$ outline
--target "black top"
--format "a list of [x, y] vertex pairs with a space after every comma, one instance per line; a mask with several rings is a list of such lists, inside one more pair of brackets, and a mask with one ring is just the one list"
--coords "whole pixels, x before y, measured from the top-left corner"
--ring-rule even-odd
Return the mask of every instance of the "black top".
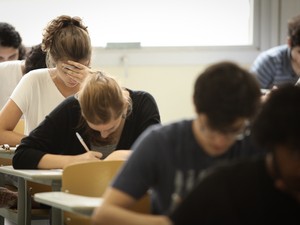
[[300, 224], [300, 204], [296, 200], [286, 193], [282, 192], [275, 188], [274, 181], [267, 172], [264, 158], [257, 158], [255, 159], [249, 159], [227, 166], [220, 167], [203, 179], [198, 185], [178, 207], [170, 217], [175, 225], [188, 225], [192, 224], [213, 225], [253, 225], [258, 224], [262, 225], [285, 224]]
[[[78, 100], [73, 96], [66, 99], [51, 112], [39, 126], [35, 129], [26, 137], [22, 139], [21, 143], [17, 149], [13, 158], [13, 167], [17, 169], [36, 169], [41, 158], [48, 153], [52, 154], [73, 155], [81, 154], [85, 152], [85, 150], [77, 138], [75, 133], [78, 132], [87, 143], [88, 147], [92, 147], [88, 141], [89, 138], [83, 134], [86, 133], [78, 126], [81, 116], [81, 109]], [[126, 89], [129, 91], [132, 102], [132, 112], [126, 119], [120, 139], [115, 150], [127, 149], [131, 149], [131, 146], [140, 134], [150, 125], [160, 123], [160, 117], [157, 105], [153, 97], [149, 93], [141, 91], [134, 91]]]

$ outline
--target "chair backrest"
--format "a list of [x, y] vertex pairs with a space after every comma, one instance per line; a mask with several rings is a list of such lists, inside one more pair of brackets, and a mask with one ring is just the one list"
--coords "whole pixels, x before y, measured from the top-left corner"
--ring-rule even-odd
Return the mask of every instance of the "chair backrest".
[[62, 191], [67, 192], [74, 194], [82, 195], [92, 197], [100, 197], [104, 192], [106, 188], [110, 183], [124, 162], [125, 161], [118, 160], [114, 161], [100, 161], [90, 162], [76, 163], [68, 166], [63, 170], [62, 181]]
[[[101, 197], [106, 189], [112, 181], [125, 161], [126, 160], [110, 160], [108, 161], [102, 161], [90, 162], [76, 163], [68, 166], [64, 169], [62, 177], [62, 190], [69, 193], [92, 197]], [[64, 212], [64, 224], [69, 225], [74, 225], [91, 224], [90, 218], [73, 214], [72, 213]], [[150, 213], [150, 199], [148, 194], [147, 194], [135, 204], [133, 206], [131, 209], [137, 212], [146, 213]]]
[[[92, 197], [101, 197], [103, 194], [106, 188], [110, 183], [124, 162], [125, 161], [119, 160], [114, 161], [103, 161], [87, 162], [75, 163], [66, 167], [63, 171], [62, 180], [62, 191], [70, 193], [75, 194]], [[91, 224], [90, 218], [73, 214], [72, 213], [64, 212], [64, 224], [68, 225], [72, 225]]]

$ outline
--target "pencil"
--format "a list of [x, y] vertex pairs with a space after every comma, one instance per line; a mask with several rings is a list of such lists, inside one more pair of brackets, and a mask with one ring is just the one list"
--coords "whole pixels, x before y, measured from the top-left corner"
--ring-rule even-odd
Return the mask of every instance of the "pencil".
[[84, 148], [87, 152], [90, 151], [88, 147], [84, 141], [83, 139], [77, 131], [76, 134], [76, 135], [78, 139]]

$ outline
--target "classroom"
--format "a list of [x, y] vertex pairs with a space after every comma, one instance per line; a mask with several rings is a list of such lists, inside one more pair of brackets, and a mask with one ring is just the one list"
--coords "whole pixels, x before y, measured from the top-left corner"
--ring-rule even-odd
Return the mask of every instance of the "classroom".
[[[41, 43], [43, 30], [50, 20], [62, 15], [77, 16], [81, 18], [88, 31], [91, 43], [91, 55], [82, 57], [78, 62], [85, 66], [83, 70], [103, 71], [114, 78], [106, 80], [114, 84], [114, 79], [121, 86], [129, 89], [128, 93], [131, 97], [131, 90], [150, 93], [150, 99], [154, 98], [154, 102], [148, 103], [149, 113], [152, 119], [148, 126], [160, 123], [164, 126], [169, 126], [180, 121], [186, 121], [195, 118], [195, 110], [198, 110], [195, 98], [195, 86], [200, 74], [205, 74], [206, 69], [220, 62], [234, 62], [242, 69], [249, 71], [256, 58], [262, 53], [274, 47], [287, 44], [288, 34], [287, 20], [300, 13], [300, 0], [292, 0], [164, 0], [141, 1], [133, 0], [87, 1], [73, 0], [28, 0], [24, 1], [14, 0], [1, 0], [0, 7], [1, 22], [11, 23], [21, 35], [23, 45], [28, 49]], [[102, 195], [105, 189], [93, 190], [93, 194], [84, 196], [84, 191], [70, 186], [63, 180], [68, 172], [59, 160], [52, 159], [58, 163], [40, 167], [41, 171], [30, 168], [36, 163], [21, 164], [21, 157], [30, 157], [33, 152], [33, 146], [46, 146], [43, 154], [51, 148], [61, 147], [63, 152], [67, 152], [67, 145], [76, 140], [76, 144], [69, 145], [75, 150], [69, 155], [76, 155], [83, 149], [84, 155], [92, 154], [92, 149], [99, 147], [93, 157], [97, 158], [106, 157], [111, 148], [127, 151], [131, 145], [140, 150], [143, 142], [132, 140], [145, 133], [134, 134], [137, 137], [118, 135], [118, 140], [128, 139], [120, 144], [122, 148], [117, 144], [106, 149], [98, 146], [92, 142], [94, 133], [85, 133], [83, 127], [75, 128], [76, 134], [70, 137], [67, 123], [55, 134], [48, 129], [57, 129], [56, 124], [51, 124], [49, 120], [59, 116], [51, 111], [50, 119], [46, 119], [33, 135], [23, 139], [19, 153], [14, 160], [14, 167], [5, 160], [13, 158], [16, 144], [12, 140], [11, 148], [7, 152], [0, 136], [0, 183], [4, 182], [3, 174], [15, 177], [18, 189], [18, 209], [13, 211], [0, 207], [0, 225], [75, 224], [92, 224], [91, 219], [95, 208], [102, 203]], [[87, 93], [74, 94], [74, 99], [79, 100], [82, 115], [90, 128], [104, 134], [104, 130], [112, 130], [117, 126], [126, 127], [122, 121], [127, 115], [121, 114], [121, 121], [115, 120], [110, 127], [89, 120], [88, 108], [93, 108], [80, 102], [88, 97], [88, 87], [95, 83], [98, 75], [106, 76], [97, 71], [96, 76], [83, 83]], [[127, 157], [132, 157], [121, 151], [122, 163], [113, 164], [112, 172], [108, 172], [107, 186], [119, 169], [124, 166], [126, 176], [131, 170], [126, 167]], [[31, 197], [48, 207], [38, 212], [46, 215], [35, 217], [31, 208]], [[31, 183], [42, 184], [45, 193], [31, 193]], [[244, 120], [236, 133], [245, 133], [248, 128], [248, 120]], [[40, 144], [36, 139], [49, 134], [49, 147], [44, 143]], [[98, 165], [90, 163], [85, 170], [104, 170]], [[81, 181], [73, 177], [73, 181], [78, 185], [91, 182], [88, 177]], [[59, 143], [51, 145], [54, 139], [66, 134], [66, 143], [60, 138]], [[57, 124], [70, 119], [71, 113], [57, 120]], [[60, 110], [64, 110], [74, 104], [73, 100], [61, 106]], [[160, 219], [167, 225], [165, 218], [157, 218], [152, 224], [159, 224]], [[76, 120], [83, 121], [74, 116], [72, 120], [72, 130]], [[126, 186], [120, 179], [114, 185]], [[195, 180], [201, 177], [197, 167], [198, 173], [194, 174]], [[144, 211], [137, 205], [135, 212]], [[31, 170], [15, 169], [19, 167], [27, 167]], [[84, 207], [78, 203], [90, 202]], [[164, 199], [160, 210], [164, 211]], [[261, 91], [272, 87], [261, 87]], [[76, 209], [72, 201], [80, 206]], [[19, 109], [19, 113], [21, 118], [23, 110]], [[73, 193], [79, 198], [71, 198]], [[41, 161], [45, 155], [39, 155]], [[76, 214], [85, 219], [76, 218]], [[131, 158], [138, 158], [138, 153]], [[176, 179], [181, 176], [176, 172]], [[216, 129], [216, 133], [223, 131]], [[232, 127], [228, 127], [229, 133]], [[84, 140], [88, 140], [87, 146]], [[30, 149], [31, 153], [25, 153]], [[86, 61], [90, 56], [90, 61]]]
[[[286, 42], [286, 22], [291, 15], [297, 15], [299, 8], [299, 4], [297, 0], [279, 1], [262, 0], [264, 1], [253, 1], [259, 6], [255, 11], [255, 19], [253, 23], [256, 27], [254, 28], [256, 32], [253, 38], [254, 43], [247, 47], [208, 47], [154, 48], [128, 49], [113, 49], [109, 50], [105, 48], [105, 43], [103, 43], [104, 47], [95, 48], [93, 55], [93, 66], [99, 68], [103, 68], [113, 75], [118, 77], [126, 87], [143, 89], [149, 91], [155, 96], [158, 102], [162, 117], [162, 122], [167, 122], [193, 115], [194, 110], [189, 100], [192, 93], [191, 87], [194, 80], [198, 73], [207, 65], [213, 62], [225, 59], [236, 61], [249, 67], [259, 52], [269, 48]], [[35, 18], [28, 17], [26, 9], [27, 1], [22, 2], [5, 0], [1, 4], [7, 4], [10, 8], [1, 7], [1, 15], [2, 19], [13, 23], [21, 33], [26, 33], [26, 27], [24, 27], [25, 18], [32, 27], [29, 32], [35, 27], [40, 27], [36, 32], [40, 32], [50, 18], [64, 11], [64, 8], [57, 13], [53, 12], [45, 14], [46, 18], [35, 20]], [[178, 100], [181, 100], [181, 105], [177, 104], [177, 101], [171, 101], [162, 91], [162, 85], [166, 93], [177, 96]], [[32, 1], [32, 8], [37, 7], [34, 10], [39, 16], [44, 14], [43, 8], [38, 8], [37, 1]], [[106, 23], [105, 21], [97, 22], [92, 28], [87, 19], [86, 24], [91, 27], [91, 32], [98, 29], [95, 25]], [[22, 11], [13, 16], [9, 11], [15, 11], [18, 4]], [[101, 20], [101, 15], [97, 15], [97, 12], [93, 12], [92, 15]], [[102, 36], [101, 28], [95, 36]], [[40, 37], [37, 37], [35, 42], [29, 45], [37, 44]], [[163, 85], [169, 83], [170, 79], [173, 81], [172, 85]], [[55, 1], [52, 1], [49, 6], [54, 5]], [[195, 5], [197, 1], [190, 1]], [[95, 9], [102, 6], [98, 5]], [[183, 81], [186, 85], [182, 86]], [[68, 1], [65, 1], [68, 7]], [[139, 40], [130, 40], [134, 42]]]

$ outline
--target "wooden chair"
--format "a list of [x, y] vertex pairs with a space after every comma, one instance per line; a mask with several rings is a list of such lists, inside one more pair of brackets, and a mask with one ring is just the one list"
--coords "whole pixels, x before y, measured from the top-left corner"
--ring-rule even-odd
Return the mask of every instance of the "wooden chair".
[[[62, 191], [74, 194], [92, 197], [101, 197], [103, 194], [106, 188], [111, 182], [119, 170], [122, 165], [123, 165], [124, 161], [120, 160], [113, 160], [111, 161], [100, 161], [92, 162], [76, 163], [66, 167], [63, 172], [62, 179]], [[64, 224], [69, 225], [74, 225], [91, 224], [90, 218], [73, 214], [74, 213], [64, 212]], [[136, 211], [143, 212], [150, 212], [149, 201], [149, 197], [147, 196], [137, 203], [132, 209]]]

